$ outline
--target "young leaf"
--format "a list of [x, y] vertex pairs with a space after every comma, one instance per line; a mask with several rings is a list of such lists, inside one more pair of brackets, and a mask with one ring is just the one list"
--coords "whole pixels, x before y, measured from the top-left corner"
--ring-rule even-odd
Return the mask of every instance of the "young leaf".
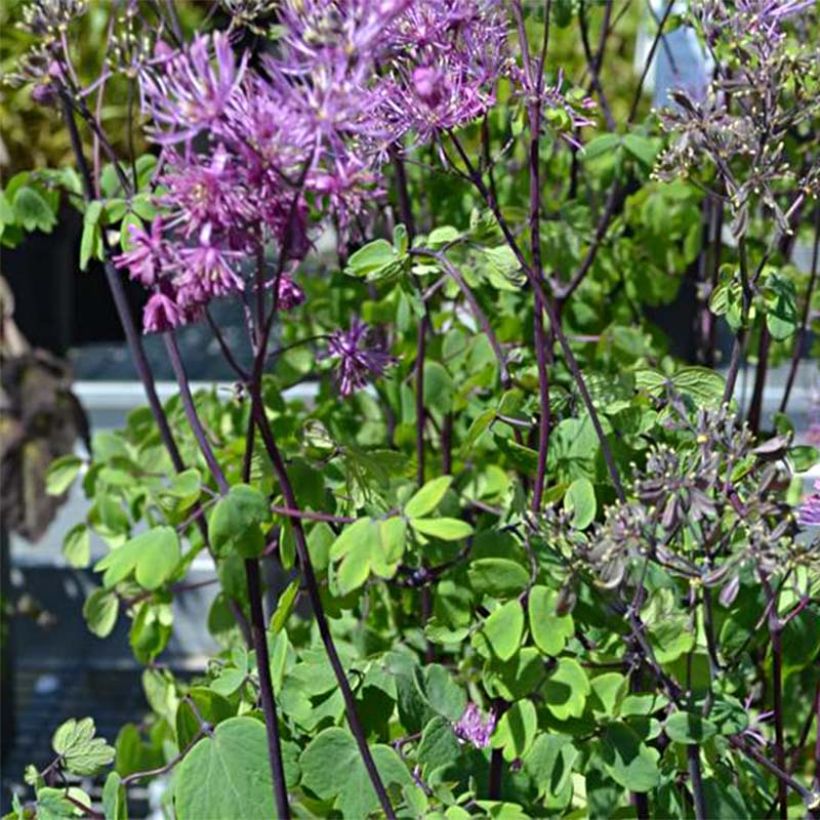
[[572, 482], [566, 492], [564, 499], [564, 506], [573, 512], [572, 525], [575, 529], [584, 529], [590, 525], [595, 518], [597, 507], [594, 487], [588, 478], [579, 478]]
[[528, 602], [528, 611], [531, 634], [534, 642], [540, 651], [549, 656], [558, 656], [563, 650], [567, 641], [576, 632], [572, 615], [559, 616], [556, 612], [556, 606], [558, 593], [544, 586], [535, 586], [530, 591]]
[[405, 515], [410, 518], [414, 518], [426, 516], [434, 510], [442, 499], [453, 480], [453, 476], [441, 476], [428, 482], [416, 492], [406, 504], [404, 510]]
[[504, 558], [485, 558], [472, 561], [468, 570], [471, 587], [479, 594], [487, 594], [500, 598], [511, 597], [520, 593], [529, 582], [530, 574], [528, 570], [520, 564], [512, 560]]
[[46, 490], [49, 495], [59, 496], [66, 492], [78, 475], [83, 463], [79, 457], [73, 454], [68, 454], [55, 459], [49, 466], [46, 473]]
[[246, 559], [258, 556], [264, 550], [265, 542], [260, 526], [270, 521], [271, 515], [268, 500], [261, 491], [248, 485], [241, 484], [231, 487], [227, 495], [218, 501], [211, 515], [208, 526], [209, 537], [213, 549], [217, 555], [224, 556], [234, 551]]
[[681, 744], [699, 744], [717, 733], [717, 728], [714, 723], [700, 715], [690, 712], [679, 712], [674, 713], [668, 717], [664, 725], [664, 729], [667, 735], [673, 742]]
[[502, 661], [509, 660], [519, 648], [524, 628], [524, 613], [521, 604], [518, 600], [512, 600], [495, 610], [485, 621], [480, 632], [474, 637], [474, 642], [478, 651], [486, 657], [494, 655]]
[[531, 701], [524, 699], [515, 702], [502, 716], [492, 738], [492, 746], [503, 750], [503, 758], [510, 762], [524, 756], [534, 741], [537, 729], [537, 717], [535, 707]]
[[96, 729], [93, 719], [89, 717], [79, 721], [71, 719], [62, 724], [53, 735], [52, 746], [54, 750], [63, 760], [64, 767], [76, 775], [92, 775], [113, 761], [116, 751], [102, 738], [95, 738]]
[[90, 593], [83, 606], [83, 614], [90, 632], [100, 638], [105, 638], [112, 632], [117, 620], [119, 605], [119, 600], [114, 592], [99, 587]]
[[470, 536], [473, 532], [473, 528], [465, 522], [451, 518], [439, 518], [437, 519], [412, 519], [410, 524], [417, 532], [446, 541], [456, 541]]
[[64, 538], [62, 551], [64, 556], [70, 565], [75, 568], [83, 568], [87, 567], [90, 561], [90, 536], [87, 525], [80, 523], [71, 528], [66, 534]]

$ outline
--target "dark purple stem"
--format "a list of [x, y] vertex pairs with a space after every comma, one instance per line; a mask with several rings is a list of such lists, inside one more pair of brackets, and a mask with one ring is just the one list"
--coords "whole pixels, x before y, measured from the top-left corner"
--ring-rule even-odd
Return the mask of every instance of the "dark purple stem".
[[818, 267], [818, 250], [820, 246], [820, 205], [815, 208], [814, 239], [810, 277], [798, 332], [796, 337], [785, 387], [779, 410], [782, 414], [786, 411], [795, 380], [800, 360], [803, 354], [808, 336], [808, 322], [811, 311], [812, 298], [817, 279]]
[[[322, 605], [319, 586], [308, 550], [306, 537], [300, 518], [293, 517], [292, 524], [297, 553], [302, 574], [324, 647], [343, 697], [348, 724], [357, 744], [361, 757], [382, 809], [389, 820], [395, 820], [396, 816], [370, 750], [363, 727], [357, 714], [355, 700], [333, 640], [328, 621]], [[252, 393], [252, 413], [273, 466], [287, 508], [296, 511], [299, 507], [285, 464], [266, 415], [260, 394], [255, 389]]]
[[272, 682], [260, 583], [259, 559], [251, 558], [244, 561], [251, 616], [251, 631], [256, 655], [260, 686], [260, 693], [267, 731], [268, 755], [272, 773], [277, 809], [277, 817], [287, 820], [290, 816], [285, 776], [282, 762], [277, 713]]
[[[251, 636], [256, 655], [260, 686], [260, 693], [266, 729], [269, 763], [271, 768], [274, 794], [279, 817], [287, 819], [290, 815], [281, 754], [278, 719], [270, 672], [270, 666], [259, 580], [258, 559], [247, 559], [245, 563], [246, 580], [251, 612]], [[185, 370], [173, 332], [164, 333], [166, 347], [180, 390], [180, 397], [192, 432], [222, 495], [228, 494], [230, 488], [223, 471], [217, 460], [198, 415]]]

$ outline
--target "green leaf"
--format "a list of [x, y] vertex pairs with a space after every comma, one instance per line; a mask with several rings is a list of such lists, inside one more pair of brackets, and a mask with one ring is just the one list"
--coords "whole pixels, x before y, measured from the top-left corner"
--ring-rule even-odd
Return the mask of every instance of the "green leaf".
[[717, 728], [714, 723], [700, 715], [694, 713], [678, 711], [669, 716], [665, 722], [664, 729], [667, 735], [673, 742], [681, 744], [699, 744], [717, 733]]
[[179, 562], [181, 553], [179, 538], [173, 527], [161, 526], [142, 533], [131, 539], [121, 547], [114, 549], [96, 564], [95, 571], [104, 571], [103, 582], [107, 588], [111, 588], [134, 572], [137, 582], [146, 589], [153, 590], [161, 586], [172, 574]]
[[49, 495], [58, 496], [66, 492], [78, 475], [83, 463], [77, 455], [68, 454], [53, 460], [46, 471], [46, 490]]
[[572, 717], [579, 718], [583, 714], [587, 699], [591, 691], [588, 678], [584, 670], [577, 661], [571, 658], [560, 658], [556, 666], [550, 673], [544, 688], [546, 706], [553, 715], [560, 720], [566, 720]]
[[579, 478], [571, 483], [564, 497], [564, 506], [573, 512], [572, 525], [575, 529], [584, 529], [590, 525], [595, 518], [597, 507], [593, 484], [586, 478]]
[[344, 272], [348, 275], [364, 279], [369, 282], [373, 282], [393, 277], [401, 273], [403, 269], [403, 264], [406, 260], [406, 243], [401, 243], [401, 231], [396, 237], [400, 245], [404, 244], [405, 251], [398, 252], [386, 239], [377, 239], [362, 247], [350, 256]]
[[467, 703], [467, 699], [465, 693], [453, 680], [448, 670], [439, 664], [428, 664], [424, 670], [424, 689], [426, 697], [431, 707], [437, 712], [452, 722], [456, 721], [463, 713]]
[[440, 518], [436, 519], [411, 519], [410, 524], [413, 529], [422, 534], [447, 541], [457, 541], [472, 535], [473, 529], [469, 524], [458, 519], [448, 518]]
[[105, 638], [112, 632], [117, 620], [119, 605], [119, 600], [114, 592], [99, 587], [90, 593], [83, 606], [83, 615], [90, 632], [100, 638]]
[[439, 248], [446, 244], [454, 242], [460, 238], [461, 234], [454, 226], [442, 226], [433, 229], [427, 237], [425, 244], [428, 248], [435, 249]]
[[95, 724], [92, 718], [88, 717], [79, 721], [71, 719], [62, 724], [55, 732], [52, 739], [52, 747], [57, 754], [62, 757], [65, 768], [77, 775], [93, 775], [114, 760], [115, 752], [114, 748], [108, 745], [104, 739], [95, 737], [96, 731]]
[[692, 397], [697, 402], [702, 405], [713, 406], [722, 402], [725, 384], [722, 376], [709, 368], [692, 366], [683, 368], [673, 376], [672, 383], [675, 389]]
[[651, 139], [631, 133], [624, 135], [623, 140], [624, 148], [645, 166], [650, 169], [653, 166], [657, 152], [655, 144]]
[[83, 229], [80, 250], [80, 269], [85, 271], [91, 258], [101, 258], [103, 249], [102, 238], [101, 219], [103, 215], [103, 203], [97, 199], [88, 204], [84, 214]]
[[80, 523], [71, 528], [64, 537], [62, 551], [65, 558], [72, 567], [79, 568], [84, 568], [88, 566], [90, 562], [90, 535], [86, 524]]
[[239, 689], [245, 682], [247, 678], [245, 671], [234, 668], [226, 668], [210, 684], [210, 688], [217, 694], [224, 697], [228, 697]]
[[491, 739], [491, 743], [494, 748], [502, 748], [504, 760], [511, 761], [523, 757], [529, 749], [534, 741], [537, 729], [537, 717], [535, 707], [531, 701], [524, 699], [515, 702], [501, 717]]
[[17, 190], [13, 199], [13, 206], [16, 223], [23, 226], [26, 231], [32, 231], [39, 230], [49, 234], [57, 223], [56, 215], [43, 195], [35, 188], [24, 186]]
[[102, 792], [102, 804], [105, 820], [127, 820], [127, 801], [124, 789], [121, 784], [121, 779], [119, 775], [115, 770], [108, 774]]
[[404, 508], [405, 515], [410, 518], [421, 517], [427, 515], [435, 509], [441, 501], [453, 480], [453, 476], [441, 476], [428, 482], [415, 493], [407, 503]]
[[442, 364], [434, 361], [426, 361], [424, 368], [424, 383], [423, 392], [425, 406], [443, 413], [448, 413], [452, 408], [453, 397], [455, 390], [452, 377]]
[[795, 284], [792, 280], [778, 273], [774, 272], [767, 277], [765, 289], [766, 293], [766, 320], [767, 326], [773, 338], [780, 341], [787, 339], [795, 332], [799, 324]]
[[289, 584], [285, 590], [279, 597], [276, 609], [271, 618], [270, 627], [274, 634], [278, 634], [282, 629], [293, 611], [299, 593], [300, 585], [300, 580], [297, 578]]
[[609, 133], [595, 137], [585, 144], [581, 152], [581, 158], [585, 161], [589, 161], [605, 155], [610, 155], [620, 147], [621, 143], [621, 137], [616, 134]]
[[521, 604], [518, 600], [512, 600], [495, 610], [485, 621], [480, 631], [474, 638], [474, 642], [478, 651], [486, 657], [494, 655], [503, 661], [508, 660], [513, 656], [520, 646], [524, 628], [524, 613]]
[[460, 757], [461, 749], [453, 731], [451, 722], [439, 716], [435, 716], [424, 728], [417, 753], [418, 761], [422, 764], [424, 776], [428, 775], [437, 768], [450, 764]]
[[645, 745], [635, 731], [625, 724], [618, 722], [609, 725], [605, 731], [603, 745], [603, 759], [606, 770], [617, 783], [630, 791], [642, 793], [648, 792], [658, 785], [660, 778], [658, 764], [660, 756], [658, 751]]
[[[307, 746], [298, 761], [302, 774], [301, 785], [322, 800], [333, 801], [345, 818], [365, 818], [378, 809], [379, 804], [353, 737], [346, 731], [336, 726], [320, 732]], [[376, 746], [371, 749], [374, 760], [384, 783], [388, 788], [393, 784], [406, 787], [412, 783], [411, 775], [394, 750], [385, 746]]]
[[202, 739], [185, 755], [177, 771], [173, 796], [178, 820], [221, 820], [232, 817], [248, 820], [267, 820], [275, 816], [272, 793], [272, 779], [267, 750], [266, 727], [259, 721], [249, 717], [235, 717], [224, 721], [217, 726], [211, 735]]
[[468, 574], [472, 588], [479, 594], [488, 594], [495, 597], [504, 598], [511, 597], [520, 593], [528, 585], [530, 578], [530, 572], [520, 564], [509, 559], [501, 558], [487, 558], [474, 560], [469, 566]]
[[556, 612], [558, 593], [544, 586], [536, 586], [531, 589], [528, 601], [528, 610], [530, 630], [534, 643], [543, 654], [550, 656], [558, 656], [563, 650], [568, 639], [574, 634], [575, 628], [573, 619], [571, 615], [559, 616]]
[[556, 796], [562, 791], [570, 781], [572, 774], [572, 766], [579, 753], [572, 744], [568, 736], [555, 734], [541, 734], [535, 740], [523, 759], [524, 768], [537, 786], [539, 796], [547, 795]]
[[211, 515], [208, 525], [209, 538], [213, 549], [218, 556], [225, 556], [234, 552], [245, 558], [257, 557], [265, 548], [265, 540], [260, 526], [270, 521], [271, 515], [268, 501], [264, 494], [257, 489], [244, 484], [232, 486], [229, 492], [218, 501]]
[[373, 533], [370, 539], [363, 539], [356, 542], [351, 549], [347, 552], [338, 569], [336, 578], [339, 594], [345, 595], [362, 586], [369, 577], [371, 565], [371, 554], [375, 544], [372, 538], [378, 538], [378, 527], [376, 522], [372, 522], [369, 532]]

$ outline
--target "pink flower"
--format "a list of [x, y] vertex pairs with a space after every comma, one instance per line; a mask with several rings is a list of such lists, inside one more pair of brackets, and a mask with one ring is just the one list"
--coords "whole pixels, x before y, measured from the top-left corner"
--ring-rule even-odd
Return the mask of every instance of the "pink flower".
[[304, 292], [287, 274], [283, 274], [279, 280], [278, 295], [278, 307], [284, 311], [288, 311], [301, 304], [305, 301], [305, 296]]
[[146, 287], [150, 287], [156, 284], [161, 268], [161, 261], [163, 249], [162, 240], [163, 225], [161, 217], [156, 217], [151, 224], [150, 233], [145, 231], [142, 227], [133, 224], [129, 225], [130, 242], [131, 248], [113, 259], [114, 263], [118, 268], [128, 268], [130, 277], [140, 282]]
[[162, 293], [155, 293], [149, 299], [144, 309], [143, 320], [143, 325], [145, 333], [166, 331], [185, 323], [185, 315], [183, 310], [168, 296]]
[[346, 397], [367, 384], [369, 378], [381, 376], [385, 370], [395, 360], [378, 344], [369, 343], [370, 327], [355, 317], [347, 331], [336, 330], [329, 338], [327, 356], [337, 360], [337, 378], [341, 395]]
[[801, 525], [806, 526], [820, 526], [820, 480], [814, 481], [814, 492], [805, 496], [798, 510], [798, 520]]
[[484, 719], [476, 703], [470, 702], [462, 715], [454, 725], [454, 730], [457, 737], [464, 741], [469, 742], [478, 749], [486, 748], [489, 744], [496, 722], [495, 716], [492, 712]]

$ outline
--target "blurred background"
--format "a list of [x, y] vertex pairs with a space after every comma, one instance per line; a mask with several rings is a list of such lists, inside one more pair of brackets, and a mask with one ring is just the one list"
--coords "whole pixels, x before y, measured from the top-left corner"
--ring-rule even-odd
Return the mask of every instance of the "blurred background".
[[[51, 233], [35, 232], [13, 249], [3, 247], [0, 262], [0, 362], [3, 366], [0, 399], [0, 451], [2, 455], [2, 506], [0, 510], [1, 616], [2, 811], [9, 810], [11, 790], [20, 785], [26, 764], [45, 765], [51, 759], [50, 740], [54, 728], [70, 716], [93, 716], [99, 734], [113, 742], [124, 722], [138, 720], [146, 705], [140, 674], [129, 645], [127, 619], [121, 618], [112, 634], [102, 641], [87, 630], [81, 610], [86, 596], [94, 586], [92, 569], [74, 569], [62, 553], [65, 534], [85, 516], [88, 506], [79, 483], [62, 499], [45, 494], [44, 475], [50, 460], [71, 451], [84, 454], [92, 438], [122, 425], [128, 413], [144, 403], [142, 389], [126, 348], [101, 267], [93, 262], [84, 273], [77, 268], [82, 219], [74, 209], [63, 206]], [[55, 112], [35, 106], [27, 89], [0, 89], [0, 170], [4, 187], [21, 170], [70, 165], [70, 145]], [[204, 624], [214, 587], [206, 587], [175, 598], [174, 637], [160, 661], [178, 672], [200, 670], [213, 647]], [[665, 103], [673, 60], [677, 71], [704, 78], [710, 70], [690, 30], [682, 28], [668, 32], [646, 84], [646, 106]], [[624, 105], [643, 67], [661, 2], [631, 2], [615, 45], [623, 76]], [[192, 380], [231, 391], [230, 373], [207, 329], [191, 326], [179, 338]], [[12, 71], [30, 42], [14, 25], [20, 14], [21, 0], [1, 0], [0, 5], [0, 72]], [[99, 61], [111, 2], [93, 2], [82, 24], [80, 64], [92, 75]], [[656, 321], [670, 332], [680, 355], [690, 356], [693, 296], [683, 288], [675, 304], [659, 309]], [[817, 364], [801, 366], [790, 409], [798, 430], [807, 431], [816, 417], [818, 391]], [[159, 339], [145, 340], [162, 399], [173, 395], [172, 375]], [[217, 306], [217, 320], [230, 344], [243, 344], [243, 319], [235, 305]], [[219, 26], [218, 3], [177, 2], [186, 30], [208, 15]], [[126, 95], [105, 115], [114, 144], [123, 144]], [[560, 29], [567, 65], [579, 67], [583, 59], [573, 28]], [[764, 417], [776, 409], [785, 372], [774, 372], [764, 395]], [[139, 325], [144, 295], [141, 286], [127, 282], [130, 305]], [[747, 405], [754, 377], [750, 366], [739, 381], [740, 402]], [[811, 248], [798, 246], [794, 262], [805, 270], [811, 265]], [[106, 551], [92, 535], [91, 564]], [[213, 574], [205, 558], [190, 580]], [[154, 801], [147, 791], [142, 796], [146, 815]]]

